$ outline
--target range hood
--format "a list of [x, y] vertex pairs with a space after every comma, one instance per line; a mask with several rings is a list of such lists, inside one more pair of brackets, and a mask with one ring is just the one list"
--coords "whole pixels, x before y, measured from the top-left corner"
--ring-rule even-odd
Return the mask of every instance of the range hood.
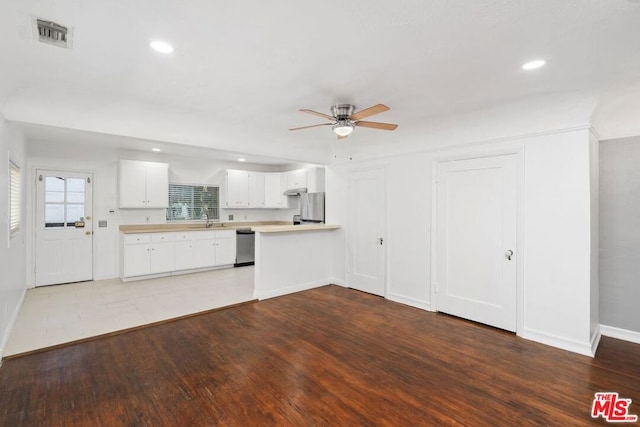
[[307, 193], [307, 188], [294, 188], [296, 189], [292, 189], [286, 190], [283, 194], [283, 195], [288, 196], [294, 196], [299, 195], [302, 193]]

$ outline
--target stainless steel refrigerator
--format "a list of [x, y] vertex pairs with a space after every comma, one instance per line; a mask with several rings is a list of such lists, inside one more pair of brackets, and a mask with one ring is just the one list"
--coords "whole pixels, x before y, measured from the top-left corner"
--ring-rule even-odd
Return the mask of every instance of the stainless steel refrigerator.
[[325, 192], [319, 192], [317, 193], [300, 193], [300, 219], [301, 223], [325, 223]]

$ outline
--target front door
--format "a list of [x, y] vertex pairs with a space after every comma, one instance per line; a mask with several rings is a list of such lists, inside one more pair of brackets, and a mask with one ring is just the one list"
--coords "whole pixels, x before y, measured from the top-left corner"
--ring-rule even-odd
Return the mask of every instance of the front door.
[[385, 177], [383, 168], [351, 173], [349, 179], [349, 211], [348, 234], [348, 286], [362, 291], [381, 296], [385, 296], [385, 238], [386, 212]]
[[516, 155], [497, 156], [439, 163], [437, 170], [436, 245], [435, 261], [436, 273], [436, 309], [440, 311], [511, 331], [516, 331], [516, 246], [517, 204]]
[[92, 174], [85, 173], [42, 170], [36, 170], [37, 193], [36, 198], [36, 224], [35, 285], [39, 286], [93, 280], [93, 229], [92, 206]]

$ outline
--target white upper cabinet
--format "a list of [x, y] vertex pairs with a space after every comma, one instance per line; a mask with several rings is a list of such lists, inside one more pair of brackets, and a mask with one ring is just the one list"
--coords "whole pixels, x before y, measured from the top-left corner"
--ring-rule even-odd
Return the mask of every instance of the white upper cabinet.
[[119, 165], [119, 186], [120, 208], [164, 208], [168, 207], [168, 164], [152, 162], [127, 160], [120, 160]]
[[265, 208], [287, 208], [287, 198], [283, 194], [286, 188], [286, 184], [287, 178], [286, 174], [280, 173], [264, 173], [265, 181]]
[[325, 192], [325, 168], [317, 167], [306, 170], [307, 182], [307, 189], [308, 193]]
[[287, 185], [286, 190], [290, 189], [307, 188], [307, 171], [304, 169], [295, 170], [286, 172]]
[[265, 208], [265, 174], [261, 172], [249, 172], [249, 207], [256, 208]]
[[222, 207], [229, 209], [234, 208], [295, 208], [296, 197], [283, 196], [285, 191], [293, 189], [307, 188], [307, 192], [325, 192], [325, 168], [318, 167], [309, 169], [301, 169], [285, 172], [259, 172], [236, 170], [226, 170], [226, 198]]
[[249, 178], [250, 172], [239, 170], [226, 170], [226, 195], [225, 208], [248, 208], [250, 203], [249, 196], [250, 193], [249, 188]]

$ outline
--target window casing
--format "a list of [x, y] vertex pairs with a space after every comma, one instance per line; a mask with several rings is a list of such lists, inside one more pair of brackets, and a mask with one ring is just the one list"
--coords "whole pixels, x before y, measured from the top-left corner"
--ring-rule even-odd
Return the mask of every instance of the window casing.
[[10, 236], [12, 237], [19, 232], [21, 225], [21, 180], [21, 172], [19, 167], [14, 163], [10, 161], [9, 164], [9, 180], [10, 184], [9, 193], [9, 203], [10, 217], [9, 226]]
[[180, 221], [203, 220], [217, 221], [219, 220], [219, 187], [200, 184], [200, 185], [169, 183], [169, 206], [166, 210], [166, 221]]

